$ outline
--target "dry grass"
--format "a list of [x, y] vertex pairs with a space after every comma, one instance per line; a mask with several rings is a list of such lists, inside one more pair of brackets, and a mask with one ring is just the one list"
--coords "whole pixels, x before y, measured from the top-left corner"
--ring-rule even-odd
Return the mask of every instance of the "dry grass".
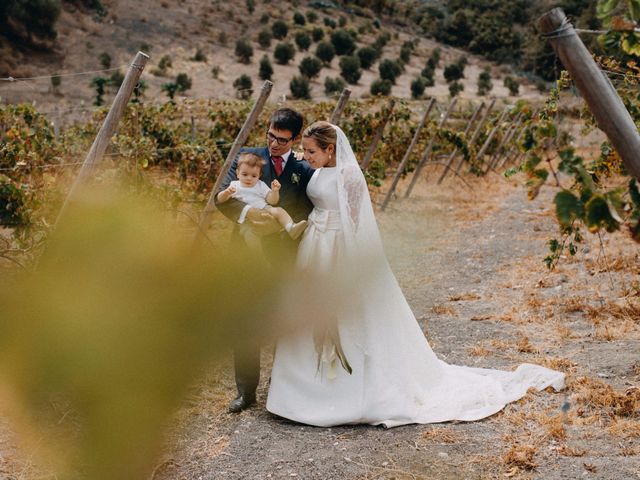
[[631, 420], [624, 418], [614, 418], [613, 422], [607, 429], [608, 433], [617, 436], [625, 438], [640, 438], [640, 422], [637, 420]]
[[449, 428], [443, 427], [435, 427], [431, 429], [422, 433], [423, 434], [419, 437], [423, 440], [433, 443], [444, 444], [448, 444], [459, 443], [465, 440], [465, 436]]
[[483, 342], [479, 342], [478, 344], [473, 346], [466, 349], [469, 354], [473, 356], [484, 357], [486, 357], [492, 354], [492, 351], [484, 346]]
[[466, 293], [458, 295], [455, 295], [449, 296], [448, 300], [451, 301], [464, 301], [477, 300], [481, 299], [480, 295], [472, 292], [470, 293]]
[[640, 387], [631, 387], [622, 392], [615, 390], [612, 386], [601, 381], [592, 379], [585, 377], [579, 377], [571, 380], [568, 384], [569, 388], [575, 392], [574, 397], [574, 401], [589, 410], [596, 410], [597, 414], [608, 416], [614, 415], [624, 417], [632, 417], [636, 418], [640, 417]]
[[619, 271], [629, 272], [635, 274], [640, 274], [640, 255], [636, 253], [634, 254], [628, 254], [614, 257], [607, 263], [602, 260], [594, 260], [588, 259], [585, 263], [586, 268], [595, 273], [610, 272], [621, 272]]
[[457, 314], [457, 312], [454, 308], [450, 306], [439, 305], [435, 305], [432, 307], [432, 311], [437, 314], [442, 315], [452, 315], [452, 316]]
[[516, 444], [511, 446], [509, 450], [503, 455], [503, 462], [508, 466], [521, 468], [527, 470], [532, 470], [536, 468], [538, 464], [533, 460], [537, 451], [537, 448], [528, 444]]
[[574, 457], [581, 457], [585, 455], [586, 454], [586, 450], [581, 450], [583, 449], [569, 447], [568, 445], [564, 444], [562, 444], [557, 450], [558, 453], [563, 456]]
[[519, 352], [526, 353], [539, 353], [539, 349], [535, 347], [529, 342], [529, 338], [525, 336], [523, 336], [518, 342], [516, 347]]

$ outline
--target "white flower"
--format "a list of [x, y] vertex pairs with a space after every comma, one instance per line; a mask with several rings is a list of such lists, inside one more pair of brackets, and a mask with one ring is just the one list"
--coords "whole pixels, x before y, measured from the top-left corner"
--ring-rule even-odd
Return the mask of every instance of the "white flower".
[[300, 179], [300, 175], [297, 173], [293, 173], [291, 177], [291, 182], [294, 184], [299, 184]]

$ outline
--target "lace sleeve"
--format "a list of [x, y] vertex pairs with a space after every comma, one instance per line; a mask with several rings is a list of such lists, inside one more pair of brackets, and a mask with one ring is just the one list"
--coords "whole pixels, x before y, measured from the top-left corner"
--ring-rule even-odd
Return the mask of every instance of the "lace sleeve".
[[357, 230], [359, 225], [360, 210], [364, 196], [368, 193], [366, 182], [359, 166], [350, 165], [345, 167], [342, 171], [343, 188], [346, 195], [347, 200], [346, 204], [350, 218], [355, 230]]

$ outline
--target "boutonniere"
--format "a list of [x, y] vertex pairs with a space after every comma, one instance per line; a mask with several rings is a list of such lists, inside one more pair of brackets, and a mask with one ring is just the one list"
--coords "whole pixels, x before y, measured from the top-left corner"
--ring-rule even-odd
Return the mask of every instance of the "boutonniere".
[[299, 184], [300, 179], [300, 175], [297, 173], [293, 173], [291, 177], [291, 182], [296, 185]]

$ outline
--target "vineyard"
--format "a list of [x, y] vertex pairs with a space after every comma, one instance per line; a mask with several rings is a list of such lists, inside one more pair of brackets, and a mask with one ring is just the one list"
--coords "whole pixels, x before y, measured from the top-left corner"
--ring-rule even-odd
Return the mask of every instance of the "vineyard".
[[[181, 83], [164, 89], [168, 99], [146, 98], [142, 88], [152, 75], [134, 60], [121, 80], [116, 100], [74, 110], [63, 124], [59, 108], [42, 109], [31, 103], [0, 104], [0, 258], [8, 335], [2, 361], [12, 365], [2, 383], [18, 385], [6, 409], [19, 411], [18, 429], [26, 438], [41, 435], [64, 440], [62, 448], [27, 447], [27, 454], [45, 459], [35, 466], [15, 446], [13, 425], [0, 424], [0, 472], [10, 478], [35, 478], [53, 470], [104, 461], [92, 478], [220, 478], [315, 478], [578, 478], [631, 478], [640, 474], [638, 322], [640, 318], [640, 191], [637, 160], [617, 148], [579, 77], [562, 70], [544, 98], [460, 98], [454, 88], [448, 97], [400, 98], [383, 91], [351, 98], [344, 82], [322, 101], [269, 97], [271, 81], [264, 82], [262, 97], [231, 100], [177, 98]], [[239, 304], [243, 298], [226, 286], [236, 286], [243, 260], [215, 257], [183, 241], [199, 231], [216, 250], [228, 243], [229, 223], [218, 214], [201, 230], [211, 192], [240, 145], [263, 145], [271, 111], [282, 105], [301, 111], [306, 122], [333, 118], [350, 140], [365, 175], [393, 269], [434, 349], [448, 362], [507, 368], [517, 362], [539, 363], [567, 373], [567, 392], [561, 395], [531, 394], [485, 422], [396, 429], [381, 446], [378, 430], [353, 427], [315, 430], [276, 421], [262, 407], [231, 417], [224, 409], [233, 393], [226, 352], [226, 323], [212, 327], [206, 320], [223, 303]], [[600, 1], [597, 14], [611, 30], [602, 35], [604, 45], [620, 54], [593, 56], [594, 65], [623, 104], [637, 138], [640, 121], [640, 72], [635, 22], [640, 14], [638, 2]], [[55, 307], [44, 327], [15, 321], [25, 314], [47, 312], [59, 291], [97, 295], [97, 302]], [[126, 192], [111, 203], [98, 195], [77, 209], [65, 210], [81, 180], [89, 190]], [[128, 349], [118, 361], [127, 366], [140, 361], [130, 377], [93, 360], [120, 342]], [[97, 331], [81, 325], [84, 313], [112, 309], [123, 317], [112, 327], [110, 315], [96, 315]], [[140, 394], [131, 404], [117, 397], [105, 408], [94, 399], [128, 388]], [[256, 316], [256, 305], [244, 305], [236, 311], [226, 306], [220, 317]], [[143, 305], [151, 305], [159, 321], [127, 327], [145, 316]], [[119, 283], [125, 274], [135, 278], [137, 300]], [[177, 313], [182, 308], [199, 320], [186, 329]], [[567, 32], [565, 23], [544, 38], [556, 43]], [[105, 416], [116, 416], [120, 407], [128, 413], [103, 430]], [[138, 373], [148, 380], [148, 391], [131, 381]], [[147, 338], [145, 327], [161, 330], [160, 340]], [[109, 258], [109, 248], [122, 249], [122, 259]], [[53, 340], [58, 327], [70, 340]], [[167, 417], [175, 420], [165, 438]], [[132, 433], [124, 442], [121, 436], [129, 425]], [[146, 401], [156, 406], [145, 417]], [[241, 83], [234, 86], [238, 97], [243, 97]], [[111, 121], [114, 135], [103, 135]], [[106, 273], [89, 271], [100, 264]], [[259, 302], [270, 292], [256, 292]], [[104, 387], [94, 380], [105, 374]], [[186, 330], [185, 342], [174, 342]], [[116, 103], [124, 97], [120, 116]], [[102, 334], [112, 342], [104, 348]]]

